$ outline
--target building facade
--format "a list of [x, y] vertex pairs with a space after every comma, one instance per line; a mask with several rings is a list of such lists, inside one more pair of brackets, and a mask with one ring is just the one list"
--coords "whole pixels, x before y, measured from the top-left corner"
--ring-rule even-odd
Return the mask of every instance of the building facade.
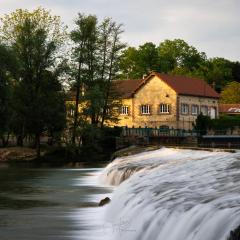
[[143, 79], [135, 80], [121, 80], [115, 82], [114, 86], [119, 93], [122, 99], [122, 105], [120, 110], [119, 121], [117, 126], [138, 127], [166, 127], [180, 129], [192, 129], [195, 121], [201, 111], [203, 115], [207, 115], [213, 118], [217, 118], [219, 109], [218, 104], [219, 94], [203, 80], [179, 76], [174, 76], [153, 72], [150, 75]]

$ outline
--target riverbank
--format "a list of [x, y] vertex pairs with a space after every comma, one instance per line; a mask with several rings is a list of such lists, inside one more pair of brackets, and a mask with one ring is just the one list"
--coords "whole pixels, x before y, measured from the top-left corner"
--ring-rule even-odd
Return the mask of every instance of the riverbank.
[[[36, 150], [32, 148], [26, 147], [8, 147], [6, 148], [0, 148], [0, 163], [3, 162], [32, 162], [36, 161], [41, 162], [49, 162], [47, 161], [56, 162], [63, 162], [67, 163], [72, 162], [89, 162], [88, 160], [91, 153], [88, 154], [89, 151], [85, 151], [81, 154], [77, 155], [72, 154], [64, 148], [43, 148], [41, 151], [41, 158], [39, 159], [36, 158]], [[112, 154], [109, 152], [100, 156], [98, 155], [98, 161], [96, 159], [96, 153], [94, 156], [90, 156], [93, 162], [105, 162], [111, 161], [118, 157], [128, 156], [159, 149], [163, 147], [162, 145], [156, 145], [144, 146], [132, 145], [132, 146], [116, 151]], [[238, 150], [232, 149], [208, 148], [197, 147], [175, 146], [166, 146], [168, 147], [178, 149], [202, 150], [207, 151], [215, 151], [230, 152], [234, 153]]]
[[0, 163], [23, 165], [27, 164], [40, 166], [43, 165], [50, 164], [53, 166], [62, 167], [60, 166], [73, 167], [89, 167], [96, 166], [102, 167], [106, 165], [110, 160], [111, 155], [114, 151], [107, 151], [103, 153], [97, 153], [88, 149], [84, 149], [86, 150], [80, 152], [72, 151], [68, 148], [64, 147], [42, 146], [41, 151], [40, 158], [37, 158], [36, 149], [28, 147], [10, 147], [0, 148]]
[[[36, 157], [36, 150], [31, 148], [25, 147], [8, 147], [4, 148], [0, 148], [0, 162], [20, 161], [31, 161], [35, 159]], [[40, 154], [42, 155], [45, 153], [43, 152]]]

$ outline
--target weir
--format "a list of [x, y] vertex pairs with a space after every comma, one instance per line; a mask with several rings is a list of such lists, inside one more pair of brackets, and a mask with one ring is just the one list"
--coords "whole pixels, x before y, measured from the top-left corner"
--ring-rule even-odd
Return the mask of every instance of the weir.
[[106, 167], [101, 176], [101, 181], [106, 184], [113, 185], [119, 185], [114, 192], [111, 203], [106, 210], [106, 220], [115, 223], [119, 228], [111, 237], [112, 240], [128, 239], [133, 240], [223, 240], [229, 239], [234, 240], [234, 235], [239, 236], [234, 231], [240, 224], [240, 152], [233, 153], [223, 152], [212, 152], [204, 151], [163, 148], [158, 150], [138, 154], [131, 156], [116, 159]]

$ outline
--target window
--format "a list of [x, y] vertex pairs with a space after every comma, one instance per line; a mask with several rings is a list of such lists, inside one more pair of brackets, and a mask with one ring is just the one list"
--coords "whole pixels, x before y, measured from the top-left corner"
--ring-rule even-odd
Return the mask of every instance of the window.
[[201, 113], [205, 116], [209, 115], [208, 114], [208, 107], [206, 106], [201, 106]]
[[127, 106], [121, 106], [120, 110], [120, 114], [124, 115], [128, 115], [129, 113], [129, 107]]
[[192, 115], [198, 115], [199, 111], [199, 109], [198, 105], [192, 105], [191, 111]]
[[145, 115], [150, 114], [150, 105], [142, 105], [141, 104], [140, 109], [141, 114], [147, 114]]
[[160, 107], [159, 112], [162, 113], [170, 113], [170, 105], [168, 104], [160, 104]]
[[211, 107], [209, 110], [209, 115], [211, 119], [215, 119], [217, 115], [217, 111], [216, 107]]
[[181, 104], [181, 113], [185, 115], [189, 113], [189, 105], [187, 104]]

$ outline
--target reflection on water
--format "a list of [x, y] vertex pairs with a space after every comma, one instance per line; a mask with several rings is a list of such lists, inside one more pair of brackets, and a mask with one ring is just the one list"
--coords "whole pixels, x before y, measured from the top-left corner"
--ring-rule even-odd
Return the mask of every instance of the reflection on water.
[[70, 169], [32, 168], [26, 168], [2, 167], [0, 170], [0, 239], [3, 240], [63, 240], [68, 239], [75, 240], [101, 239], [103, 234], [98, 234], [101, 229], [101, 215], [104, 208], [97, 207], [99, 200], [111, 194], [112, 189], [99, 186], [97, 183], [97, 177], [101, 168]]

